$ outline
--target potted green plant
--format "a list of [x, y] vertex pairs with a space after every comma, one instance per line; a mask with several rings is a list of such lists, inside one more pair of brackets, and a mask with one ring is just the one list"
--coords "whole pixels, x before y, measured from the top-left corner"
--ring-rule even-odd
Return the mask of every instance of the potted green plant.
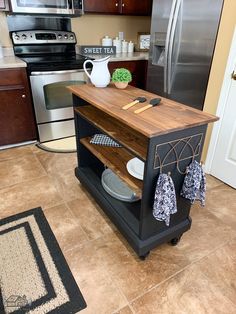
[[132, 81], [132, 77], [131, 73], [128, 69], [124, 68], [118, 68], [113, 72], [112, 77], [112, 82], [114, 82], [115, 86], [120, 89], [123, 89], [127, 87], [128, 83]]

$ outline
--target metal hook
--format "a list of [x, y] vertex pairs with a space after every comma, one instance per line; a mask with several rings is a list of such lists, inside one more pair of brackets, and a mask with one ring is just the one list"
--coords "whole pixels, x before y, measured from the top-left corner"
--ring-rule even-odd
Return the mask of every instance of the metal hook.
[[163, 167], [161, 163], [160, 165], [160, 174], [162, 174], [162, 167]]

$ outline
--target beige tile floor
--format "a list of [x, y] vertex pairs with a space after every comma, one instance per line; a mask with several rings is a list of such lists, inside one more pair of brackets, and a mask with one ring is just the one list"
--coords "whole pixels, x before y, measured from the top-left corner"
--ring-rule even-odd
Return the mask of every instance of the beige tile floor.
[[212, 177], [207, 178], [208, 186], [206, 206], [202, 208], [197, 204], [191, 208], [192, 226], [190, 231], [184, 234], [178, 246], [172, 247], [166, 244], [154, 249], [146, 261], [141, 261], [95, 202], [77, 180], [74, 176], [74, 169], [76, 165], [76, 154], [58, 154], [45, 152], [33, 146], [23, 147], [0, 151], [0, 219], [7, 216], [36, 207], [41, 206], [55, 234], [77, 282], [89, 306], [81, 312], [94, 314], [113, 313], [127, 314], [136, 313], [145, 314], [186, 313], [236, 313], [236, 191]]

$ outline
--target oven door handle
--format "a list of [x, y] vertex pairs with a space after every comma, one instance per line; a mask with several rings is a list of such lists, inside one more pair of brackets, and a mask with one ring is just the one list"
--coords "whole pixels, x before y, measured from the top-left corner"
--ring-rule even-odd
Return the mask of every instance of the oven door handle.
[[55, 71], [45, 71], [31, 72], [32, 77], [33, 76], [44, 75], [49, 75], [64, 74], [75, 73], [80, 72], [84, 72], [84, 70], [82, 69], [77, 69], [75, 70], [71, 70]]

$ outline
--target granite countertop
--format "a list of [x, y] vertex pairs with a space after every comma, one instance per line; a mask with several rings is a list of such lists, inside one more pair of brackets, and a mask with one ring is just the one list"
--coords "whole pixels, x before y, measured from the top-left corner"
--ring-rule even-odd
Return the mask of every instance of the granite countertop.
[[[134, 52], [132, 53], [121, 53], [114, 55], [111, 56], [110, 61], [127, 61], [144, 60], [148, 60], [148, 52]], [[2, 58], [0, 58], [0, 69], [9, 68], [27, 67], [26, 63], [17, 57], [13, 55], [8, 55], [10, 56], [5, 56]], [[103, 58], [106, 56], [102, 55], [87, 55], [88, 58], [97, 59]]]
[[2, 58], [0, 58], [0, 69], [13, 68], [26, 67], [26, 63], [17, 57], [13, 56], [6, 56]]
[[147, 52], [134, 52], [132, 53], [119, 53], [113, 56], [113, 55], [111, 56], [110, 61], [127, 61], [144, 60], [148, 60], [149, 53]]

